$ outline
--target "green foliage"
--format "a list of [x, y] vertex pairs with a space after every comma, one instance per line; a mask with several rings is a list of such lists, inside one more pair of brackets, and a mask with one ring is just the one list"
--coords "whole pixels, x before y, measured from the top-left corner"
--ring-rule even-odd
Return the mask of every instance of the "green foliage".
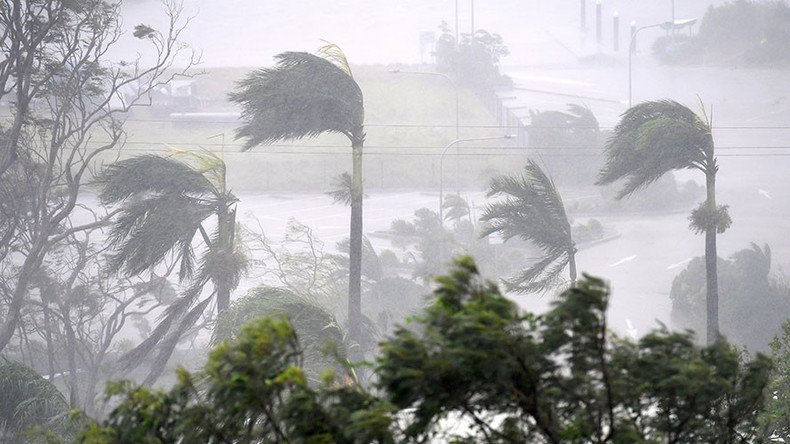
[[[766, 245], [762, 247], [752, 243], [750, 247], [734, 253], [730, 259], [719, 258], [718, 265], [720, 321], [722, 333], [734, 344], [746, 347], [753, 351], [766, 351], [772, 338], [780, 332], [781, 326], [790, 311], [790, 287], [771, 275], [771, 249]], [[705, 263], [702, 257], [693, 259], [683, 271], [678, 274], [673, 281], [670, 296], [672, 300], [672, 320], [677, 326], [698, 330], [705, 326], [706, 306], [705, 300], [706, 290]]]
[[241, 105], [244, 123], [236, 132], [236, 137], [245, 139], [245, 149], [280, 140], [290, 140], [317, 136], [326, 132], [343, 134], [353, 141], [365, 139], [362, 131], [364, 112], [362, 91], [347, 70], [322, 57], [302, 52], [286, 52], [276, 56], [276, 67], [254, 71], [238, 83], [236, 90], [229, 95], [230, 100]]
[[586, 209], [596, 211], [605, 211], [618, 213], [633, 212], [677, 211], [692, 208], [698, 203], [705, 192], [704, 187], [689, 179], [684, 183], [677, 180], [674, 173], [669, 172], [641, 190], [638, 199], [616, 199], [617, 190], [612, 187], [601, 188], [601, 197], [605, 200], [598, 205], [586, 208], [591, 203], [576, 201], [569, 205], [570, 212], [576, 209], [582, 211]]
[[444, 196], [444, 200], [441, 205], [443, 210], [445, 211], [444, 216], [444, 220], [451, 221], [460, 221], [463, 217], [471, 218], [469, 203], [458, 194], [449, 194]]
[[641, 102], [627, 110], [621, 117], [605, 147], [606, 163], [600, 172], [597, 184], [602, 186], [625, 178], [625, 182], [617, 197], [618, 199], [628, 196], [655, 181], [667, 172], [678, 169], [688, 169], [695, 168], [704, 171], [715, 168], [715, 164], [709, 164], [706, 160], [706, 155], [714, 150], [709, 124], [684, 105], [670, 100]]
[[96, 436], [95, 442], [309, 442], [319, 443], [470, 442], [501, 443], [532, 442], [696, 443], [701, 442], [750, 442], [758, 437], [757, 415], [762, 409], [771, 363], [763, 354], [748, 362], [723, 340], [703, 349], [695, 345], [691, 333], [671, 333], [664, 329], [654, 331], [635, 343], [612, 336], [605, 323], [610, 291], [603, 280], [587, 277], [561, 295], [545, 315], [524, 314], [491, 283], [483, 281], [472, 258], [461, 257], [449, 275], [438, 278], [434, 303], [415, 319], [417, 329], [400, 328], [380, 345], [382, 352], [374, 364], [378, 390], [373, 394], [349, 379], [341, 383], [328, 374], [322, 385], [310, 387], [301, 368], [301, 351], [293, 328], [283, 319], [261, 318], [243, 329], [235, 342], [221, 344], [212, 352], [203, 372], [196, 376], [180, 371], [178, 384], [167, 393], [121, 384], [114, 391], [122, 401], [101, 426], [92, 426], [83, 437]]
[[[287, 318], [298, 336], [300, 347], [304, 354], [306, 374], [313, 379], [318, 379], [319, 374], [327, 367], [343, 370], [336, 358], [346, 358], [346, 342], [345, 333], [332, 313], [315, 301], [306, 296], [300, 296], [286, 289], [263, 286], [252, 289], [246, 296], [233, 302], [230, 307], [219, 315], [213, 335], [212, 342], [216, 344], [225, 341], [231, 342], [237, 339], [243, 327], [258, 318], [283, 316]], [[334, 351], [330, 355], [324, 351], [328, 348]]]
[[482, 29], [475, 30], [474, 36], [467, 34], [461, 34], [460, 42], [457, 41], [444, 21], [440, 27], [442, 33], [436, 43], [435, 56], [438, 71], [453, 75], [462, 82], [474, 87], [492, 88], [502, 86], [508, 86], [513, 83], [507, 76], [500, 74], [498, 66], [500, 59], [508, 54], [508, 50], [499, 34], [489, 32]]
[[352, 383], [342, 384], [330, 376], [316, 389], [310, 386], [300, 365], [302, 354], [294, 329], [282, 318], [259, 318], [252, 324], [244, 327], [235, 342], [219, 344], [211, 353], [203, 371], [196, 376], [180, 369], [178, 382], [169, 392], [155, 391], [125, 383], [114, 386], [108, 394], [121, 397], [121, 402], [101, 426], [94, 426], [83, 434], [81, 442], [109, 443], [114, 442], [155, 443], [176, 442], [333, 442], [342, 443], [393, 442], [390, 428], [393, 422], [391, 407]]
[[718, 205], [715, 211], [711, 211], [706, 202], [702, 202], [692, 212], [689, 217], [690, 229], [697, 234], [701, 234], [707, 231], [714, 231], [718, 234], [724, 233], [730, 226], [732, 222], [728, 209], [729, 205]]
[[50, 382], [46, 380], [33, 370], [20, 363], [5, 360], [0, 363], [0, 441], [27, 443], [41, 442], [38, 438], [42, 438], [48, 432], [58, 433], [62, 436], [70, 437], [73, 433], [69, 419], [70, 411], [68, 403], [58, 389]]
[[758, 66], [783, 65], [790, 62], [790, 7], [783, 1], [767, 1], [735, 0], [714, 6], [710, 6], [701, 21], [697, 35], [690, 37], [680, 36], [674, 42], [669, 38], [661, 38], [654, 44], [653, 51], [664, 62], [677, 63], [722, 62], [733, 65], [747, 65]]
[[[150, 336], [124, 358], [125, 366], [130, 368], [138, 365], [157, 346], [161, 345], [158, 356], [148, 378], [150, 383], [158, 377], [177, 342], [187, 329], [193, 326], [210, 301], [211, 297], [198, 301], [204, 286], [212, 282], [219, 312], [229, 305], [230, 292], [237, 287], [249, 263], [236, 226], [236, 209], [237, 197], [226, 189], [226, 166], [220, 157], [210, 153], [176, 152], [188, 158], [189, 163], [162, 156], [148, 155], [134, 157], [114, 163], [99, 174], [95, 181], [101, 188], [99, 198], [105, 205], [119, 205], [119, 215], [115, 218], [108, 237], [111, 245], [115, 250], [109, 261], [111, 269], [129, 275], [139, 274], [161, 264], [170, 256], [181, 262], [178, 274], [180, 280], [189, 284], [179, 299], [169, 306], [164, 318]], [[216, 228], [210, 235], [202, 225], [212, 216], [217, 220]], [[197, 238], [201, 238], [204, 248], [200, 257], [196, 258], [194, 246]]]
[[767, 399], [765, 411], [759, 416], [760, 424], [765, 442], [788, 442], [790, 438], [790, 321], [785, 321], [779, 334], [772, 340], [770, 347], [775, 366], [771, 376], [771, 381], [767, 388]]
[[466, 442], [747, 442], [756, 435], [756, 421], [771, 363], [762, 355], [743, 365], [737, 353], [723, 341], [709, 348], [696, 347], [689, 333], [652, 332], [636, 344], [609, 336], [605, 313], [610, 295], [604, 281], [588, 277], [562, 294], [551, 311], [542, 316], [523, 314], [492, 285], [481, 281], [471, 259], [460, 259], [451, 275], [440, 279], [436, 302], [418, 319], [420, 334], [402, 329], [383, 345], [378, 364], [379, 385], [393, 404], [410, 412], [405, 430], [407, 438], [421, 441], [441, 437], [443, 417], [462, 418], [469, 427]]
[[481, 219], [486, 225], [482, 231], [482, 237], [498, 232], [505, 241], [516, 237], [533, 244], [541, 250], [542, 256], [538, 261], [507, 282], [511, 289], [522, 292], [544, 292], [562, 283], [561, 273], [571, 263], [570, 281], [576, 279], [574, 266], [576, 247], [572, 235], [570, 221], [566, 213], [562, 199], [553, 181], [534, 160], [530, 160], [526, 166], [524, 174], [519, 176], [497, 176], [492, 181], [487, 196], [503, 198], [487, 205]]

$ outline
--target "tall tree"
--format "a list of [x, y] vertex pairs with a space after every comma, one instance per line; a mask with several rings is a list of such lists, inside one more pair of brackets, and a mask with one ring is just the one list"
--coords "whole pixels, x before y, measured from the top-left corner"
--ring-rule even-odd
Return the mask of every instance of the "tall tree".
[[575, 256], [577, 250], [572, 235], [570, 221], [566, 213], [562, 199], [553, 181], [539, 166], [535, 161], [530, 160], [526, 166], [524, 174], [512, 176], [504, 175], [496, 177], [492, 180], [487, 197], [503, 197], [502, 200], [488, 204], [481, 219], [487, 225], [482, 232], [482, 237], [498, 232], [505, 240], [516, 237], [532, 243], [542, 250], [543, 257], [508, 283], [512, 289], [524, 292], [545, 291], [561, 282], [561, 274], [568, 266], [571, 286], [575, 284], [577, 276]]
[[[195, 166], [167, 157], [152, 155], [137, 156], [114, 163], [104, 170], [95, 180], [101, 188], [100, 199], [105, 205], [120, 205], [121, 211], [111, 227], [109, 239], [116, 251], [110, 256], [109, 269], [131, 276], [140, 274], [164, 262], [168, 257], [175, 256], [179, 264], [178, 276], [180, 281], [188, 281], [189, 285], [181, 298], [170, 306], [166, 317], [155, 330], [131, 355], [135, 364], [166, 336], [149, 379], [156, 379], [184, 331], [191, 327], [212, 298], [216, 297], [217, 312], [222, 312], [228, 307], [231, 291], [236, 288], [247, 265], [246, 255], [236, 233], [236, 209], [237, 197], [226, 188], [225, 163], [218, 156], [208, 153], [183, 152], [198, 160]], [[210, 281], [213, 285], [213, 293], [199, 302], [202, 290]], [[197, 260], [194, 247], [197, 238], [203, 241], [203, 252]], [[210, 235], [204, 225], [213, 217], [216, 221], [214, 230]]]
[[[5, 309], [0, 321], [0, 352], [8, 345], [23, 319], [23, 309], [29, 303], [31, 282], [51, 251], [74, 234], [105, 224], [106, 219], [83, 224], [71, 219], [72, 212], [79, 211], [82, 185], [103, 153], [123, 146], [124, 136], [122, 116], [135, 106], [150, 103], [150, 94], [175, 77], [185, 75], [196, 60], [183, 52], [189, 48], [179, 39], [185, 25], [179, 4], [168, 2], [166, 7], [170, 28], [159, 31], [139, 24], [131, 36], [151, 46], [145, 57], [112, 61], [109, 56], [114, 45], [125, 40], [118, 3], [102, 0], [0, 0], [0, 100], [12, 103], [11, 111], [0, 118], [0, 241], [0, 299]], [[177, 69], [172, 66], [176, 59], [185, 69]]]
[[606, 162], [599, 175], [597, 184], [602, 186], [625, 178], [625, 183], [617, 195], [618, 199], [628, 196], [650, 184], [667, 172], [679, 169], [697, 169], [705, 175], [707, 196], [706, 201], [694, 210], [690, 217], [690, 228], [697, 233], [705, 233], [707, 341], [710, 345], [719, 338], [717, 256], [716, 235], [724, 232], [732, 224], [726, 205], [716, 204], [715, 181], [718, 168], [709, 118], [705, 114], [699, 115], [680, 103], [669, 100], [645, 102], [632, 107], [623, 114], [605, 148]]
[[364, 107], [362, 91], [354, 79], [345, 55], [337, 46], [329, 44], [321, 48], [318, 55], [301, 52], [286, 52], [276, 56], [276, 66], [252, 72], [238, 84], [237, 89], [229, 95], [231, 100], [241, 105], [244, 122], [235, 134], [237, 138], [247, 139], [243, 149], [248, 150], [256, 146], [282, 140], [294, 140], [317, 136], [323, 133], [337, 133], [346, 136], [351, 142], [353, 165], [351, 187], [350, 254], [349, 297], [348, 304], [349, 331], [352, 339], [359, 339], [361, 316], [361, 260], [363, 224], [362, 211], [363, 186], [362, 181], [362, 158], [365, 135], [364, 128]]

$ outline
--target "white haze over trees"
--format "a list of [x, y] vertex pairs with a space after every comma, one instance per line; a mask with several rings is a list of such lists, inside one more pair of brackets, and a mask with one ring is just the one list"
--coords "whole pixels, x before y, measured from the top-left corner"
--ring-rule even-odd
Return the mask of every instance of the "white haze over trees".
[[[474, 0], [315, 1], [0, 0], [0, 389], [0, 441], [75, 440], [111, 436], [146, 440], [151, 432], [128, 418], [145, 419], [145, 406], [171, 420], [157, 440], [189, 424], [204, 407], [218, 412], [203, 419], [252, 440], [309, 437], [293, 408], [309, 405], [338, 422], [316, 420], [336, 441], [344, 428], [384, 442], [455, 435], [491, 442], [556, 440], [559, 432], [603, 441], [661, 432], [616, 411], [648, 392], [617, 391], [625, 380], [661, 385], [640, 366], [627, 367], [616, 384], [606, 375], [617, 366], [638, 362], [681, 374], [688, 363], [660, 362], [669, 343], [711, 372], [736, 372], [704, 401], [739, 418], [735, 427], [701, 421], [674, 436], [681, 442], [715, 436], [790, 439], [789, 323], [790, 211], [790, 8], [786, 1]], [[538, 392], [548, 379], [577, 388], [591, 409], [576, 409], [559, 395], [534, 408], [519, 398], [510, 412], [495, 400], [513, 388], [466, 361], [475, 332], [500, 339], [486, 350], [493, 370], [516, 364], [526, 346], [540, 349]], [[226, 417], [221, 407], [238, 401], [217, 394], [253, 374], [279, 388], [266, 394], [268, 416], [245, 404], [243, 419]], [[466, 365], [470, 393], [435, 390]], [[572, 312], [584, 320], [576, 338], [559, 334]], [[240, 356], [259, 356], [268, 349], [264, 367], [246, 367]], [[698, 374], [678, 382], [683, 394], [698, 381], [717, 382]], [[651, 419], [666, 390], [641, 407]], [[221, 436], [221, 428], [195, 431], [194, 439]], [[574, 348], [578, 363], [562, 362], [563, 347]], [[131, 380], [114, 386], [114, 398], [103, 396], [108, 381]], [[176, 407], [189, 405], [195, 417], [184, 419]], [[596, 410], [598, 421], [575, 415]], [[509, 353], [498, 368], [496, 353]], [[233, 393], [258, 393], [246, 386]]]

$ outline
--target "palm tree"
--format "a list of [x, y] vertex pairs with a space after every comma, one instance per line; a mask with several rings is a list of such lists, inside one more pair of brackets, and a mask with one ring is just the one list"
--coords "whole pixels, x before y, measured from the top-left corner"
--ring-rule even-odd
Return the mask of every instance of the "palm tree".
[[237, 89], [229, 96], [231, 101], [241, 104], [243, 123], [237, 130], [236, 138], [247, 139], [243, 149], [247, 150], [259, 145], [284, 140], [296, 140], [306, 137], [313, 137], [327, 132], [345, 135], [351, 142], [353, 167], [351, 186], [350, 258], [349, 297], [348, 305], [349, 329], [352, 340], [359, 338], [361, 315], [361, 297], [362, 199], [362, 155], [365, 136], [363, 96], [360, 87], [353, 78], [351, 70], [343, 52], [335, 45], [323, 46], [319, 51], [320, 56], [302, 52], [286, 52], [276, 56], [276, 66], [252, 72], [238, 84]]
[[650, 184], [669, 171], [680, 169], [696, 169], [704, 173], [706, 180], [707, 198], [690, 216], [690, 228], [698, 233], [705, 232], [707, 340], [710, 345], [719, 338], [717, 260], [716, 235], [725, 231], [732, 224], [726, 206], [716, 205], [715, 182], [718, 166], [715, 154], [710, 122], [706, 115], [698, 115], [682, 104], [669, 100], [642, 102], [627, 110], [622, 116], [605, 148], [606, 162], [600, 173], [596, 184], [601, 185], [609, 184], [624, 178], [625, 183], [617, 195], [618, 199], [628, 196]]
[[492, 181], [487, 197], [503, 196], [504, 199], [487, 205], [480, 220], [487, 223], [481, 236], [487, 236], [495, 232], [500, 234], [504, 240], [517, 237], [534, 244], [542, 250], [544, 257], [507, 283], [511, 289], [522, 292], [546, 291], [562, 282], [561, 274], [565, 268], [569, 267], [570, 284], [574, 287], [577, 276], [575, 257], [577, 250], [572, 237], [570, 221], [566, 213], [562, 199], [552, 179], [544, 173], [535, 161], [530, 160], [526, 166], [524, 175], [509, 176], [505, 175], [495, 177]]
[[73, 439], [74, 431], [69, 422], [69, 404], [63, 395], [53, 383], [43, 378], [32, 369], [19, 362], [10, 361], [0, 358], [0, 424], [0, 442], [32, 442], [24, 438], [30, 432], [32, 427], [39, 426], [45, 430], [59, 435], [67, 439]]
[[[152, 155], [137, 156], [114, 163], [105, 169], [95, 180], [101, 188], [99, 198], [104, 205], [121, 205], [120, 215], [114, 221], [109, 234], [109, 240], [115, 251], [109, 258], [109, 270], [130, 276], [142, 273], [164, 262], [167, 258], [174, 257], [179, 265], [178, 279], [189, 284], [183, 295], [169, 307], [163, 320], [146, 340], [126, 356], [127, 364], [136, 365], [161, 341], [162, 347], [148, 380], [156, 380], [183, 333], [194, 324], [212, 299], [216, 297], [217, 312], [222, 312], [228, 307], [231, 291], [236, 288], [247, 266], [247, 259], [237, 235], [235, 203], [239, 200], [226, 188], [225, 163], [218, 157], [210, 153], [179, 152], [197, 162], [195, 166], [167, 157]], [[213, 285], [213, 293], [198, 303], [203, 289], [210, 281]], [[196, 259], [195, 245], [198, 237], [203, 243], [202, 255]], [[213, 231], [210, 235], [205, 226], [213, 218], [216, 223]]]
[[289, 289], [262, 285], [252, 289], [243, 297], [234, 301], [229, 308], [218, 317], [212, 340], [215, 345], [223, 341], [233, 341], [237, 339], [242, 327], [260, 317], [286, 317], [295, 330], [303, 352], [304, 364], [310, 378], [318, 381], [321, 373], [325, 368], [332, 368], [341, 372], [345, 370], [338, 358], [345, 360], [347, 349], [345, 331], [340, 327], [332, 312], [315, 299], [307, 295], [301, 295]]

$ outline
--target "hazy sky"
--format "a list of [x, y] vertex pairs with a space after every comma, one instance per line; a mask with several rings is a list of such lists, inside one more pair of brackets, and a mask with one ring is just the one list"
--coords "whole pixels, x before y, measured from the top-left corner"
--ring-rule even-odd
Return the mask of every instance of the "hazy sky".
[[[185, 0], [184, 6], [187, 13], [196, 17], [184, 36], [186, 41], [203, 51], [206, 66], [252, 66], [269, 64], [272, 55], [287, 50], [314, 50], [324, 39], [340, 45], [354, 63], [419, 63], [421, 59], [419, 41], [421, 32], [438, 32], [439, 24], [444, 20], [454, 28], [456, 0], [294, 0], [290, 1], [234, 0]], [[577, 32], [580, 22], [580, 0], [458, 0], [459, 32], [466, 33], [472, 29], [472, 3], [474, 3], [474, 26], [501, 34], [512, 53], [502, 62], [509, 65], [527, 65], [557, 62], [566, 47], [578, 44]], [[640, 26], [670, 20], [673, 0], [603, 0], [602, 6], [604, 40], [611, 41], [613, 15], [616, 10], [620, 17], [622, 39], [626, 36], [628, 24], [633, 20]], [[127, 1], [124, 12], [124, 19], [127, 29], [138, 23], [161, 24], [160, 4], [155, 0]], [[723, 3], [722, 0], [676, 1], [676, 18], [700, 18], [709, 4]], [[587, 24], [590, 33], [594, 33], [595, 5], [594, 0], [587, 0]]]

